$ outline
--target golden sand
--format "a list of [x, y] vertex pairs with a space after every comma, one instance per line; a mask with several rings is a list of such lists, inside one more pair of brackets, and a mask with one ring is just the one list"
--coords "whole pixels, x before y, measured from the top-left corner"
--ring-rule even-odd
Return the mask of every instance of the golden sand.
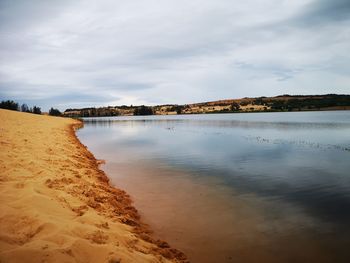
[[0, 262], [36, 262], [95, 262], [185, 262], [186, 258], [181, 252], [172, 248], [165, 242], [153, 239], [147, 226], [141, 223], [138, 213], [131, 203], [131, 199], [124, 191], [111, 187], [105, 174], [98, 167], [98, 162], [76, 137], [73, 129], [82, 125], [79, 121], [71, 119], [30, 114], [4, 110], [0, 110]]

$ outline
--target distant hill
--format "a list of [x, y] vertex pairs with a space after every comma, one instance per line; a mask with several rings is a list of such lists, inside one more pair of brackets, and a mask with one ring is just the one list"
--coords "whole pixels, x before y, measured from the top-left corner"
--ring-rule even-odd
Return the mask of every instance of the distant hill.
[[111, 116], [150, 115], [165, 115], [188, 114], [215, 113], [251, 112], [270, 112], [293, 111], [309, 111], [332, 110], [350, 110], [350, 95], [325, 94], [327, 95], [283, 95], [272, 97], [258, 97], [252, 98], [230, 99], [181, 105], [171, 104], [152, 106], [128, 106], [124, 105], [120, 106], [113, 106], [93, 108], [71, 109], [66, 109], [63, 115], [71, 117], [88, 117]]

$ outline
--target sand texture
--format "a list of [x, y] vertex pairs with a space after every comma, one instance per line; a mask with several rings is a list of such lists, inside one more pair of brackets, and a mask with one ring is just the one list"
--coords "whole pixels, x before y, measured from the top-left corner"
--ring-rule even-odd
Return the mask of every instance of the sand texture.
[[152, 238], [148, 229], [140, 220], [136, 209], [132, 206], [130, 198], [124, 191], [111, 187], [105, 174], [98, 167], [98, 162], [90, 152], [76, 138], [74, 131], [82, 123], [72, 119], [37, 115], [4, 110], [0, 110], [0, 262], [36, 262], [86, 262], [187, 262], [186, 257], [180, 252], [172, 248], [166, 243]]

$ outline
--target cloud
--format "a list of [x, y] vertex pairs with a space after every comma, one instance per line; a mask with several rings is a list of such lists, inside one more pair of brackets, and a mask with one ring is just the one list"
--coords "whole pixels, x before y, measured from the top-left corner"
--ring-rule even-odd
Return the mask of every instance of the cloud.
[[350, 2], [347, 0], [317, 0], [319, 1], [314, 1], [307, 5], [305, 9], [297, 18], [300, 19], [301, 23], [305, 25], [307, 24], [312, 25], [316, 25], [333, 23], [337, 23], [341, 21], [348, 20], [350, 19]]
[[[199, 101], [250, 96], [268, 96], [288, 93], [295, 94], [320, 93], [348, 93], [350, 81], [350, 56], [347, 51], [350, 47], [349, 1], [337, 0], [302, 1], [248, 0], [243, 2], [203, 0], [189, 1], [182, 0], [104, 1], [28, 1], [3, 1], [0, 4], [0, 98], [32, 100], [42, 105], [57, 104], [63, 109], [71, 105], [85, 106], [89, 103], [96, 105], [133, 104], [189, 103]], [[67, 100], [70, 96], [74, 97], [74, 101]]]

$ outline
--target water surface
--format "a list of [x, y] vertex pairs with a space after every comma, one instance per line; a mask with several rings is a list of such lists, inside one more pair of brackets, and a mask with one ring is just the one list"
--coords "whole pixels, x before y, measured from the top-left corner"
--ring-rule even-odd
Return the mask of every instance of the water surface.
[[85, 127], [78, 132], [79, 139], [99, 158], [108, 161], [104, 167], [114, 184], [130, 193], [145, 221], [151, 225], [157, 235], [185, 252], [193, 262], [347, 262], [350, 258], [348, 250], [350, 243], [350, 153], [350, 112], [344, 111], [328, 112], [305, 112], [156, 116], [85, 118]]

